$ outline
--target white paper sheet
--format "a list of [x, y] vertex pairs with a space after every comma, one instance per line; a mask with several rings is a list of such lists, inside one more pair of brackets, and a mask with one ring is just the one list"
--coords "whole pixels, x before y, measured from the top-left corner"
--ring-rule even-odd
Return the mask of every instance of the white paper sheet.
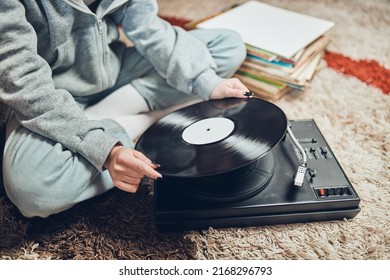
[[255, 1], [249, 1], [237, 7], [215, 17], [207, 20], [197, 25], [198, 28], [226, 28], [234, 30], [241, 34], [245, 43], [249, 44], [262, 49], [290, 59], [294, 54], [322, 35], [335, 25], [333, 22], [326, 20], [283, 9]]

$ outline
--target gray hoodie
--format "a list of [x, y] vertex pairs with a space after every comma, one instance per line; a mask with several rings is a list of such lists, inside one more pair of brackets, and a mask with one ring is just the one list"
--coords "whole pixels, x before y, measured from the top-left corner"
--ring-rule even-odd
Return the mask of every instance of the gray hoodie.
[[202, 44], [180, 28], [174, 27], [157, 17], [157, 5], [155, 0], [102, 0], [96, 13], [92, 13], [81, 0], [8, 0], [0, 2], [0, 101], [8, 105], [14, 111], [19, 122], [28, 129], [63, 145], [73, 152], [81, 154], [100, 170], [111, 149], [119, 141], [105, 133], [104, 125], [98, 121], [88, 120], [73, 98], [95, 94], [113, 86], [121, 68], [121, 60], [124, 48], [113, 48], [108, 45], [118, 39], [117, 25], [122, 25], [124, 31], [140, 53], [151, 62], [160, 75], [166, 78], [169, 84], [186, 93], [195, 93], [207, 99], [220, 79], [215, 73], [215, 64], [207, 50]]

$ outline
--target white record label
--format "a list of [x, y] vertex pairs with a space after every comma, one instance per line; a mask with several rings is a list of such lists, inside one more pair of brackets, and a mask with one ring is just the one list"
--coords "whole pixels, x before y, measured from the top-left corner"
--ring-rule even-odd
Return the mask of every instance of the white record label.
[[201, 145], [208, 144], [220, 141], [228, 136], [233, 132], [234, 128], [234, 122], [228, 118], [218, 117], [214, 117], [201, 120], [194, 123], [185, 128], [182, 134], [183, 140], [190, 144], [197, 145]]

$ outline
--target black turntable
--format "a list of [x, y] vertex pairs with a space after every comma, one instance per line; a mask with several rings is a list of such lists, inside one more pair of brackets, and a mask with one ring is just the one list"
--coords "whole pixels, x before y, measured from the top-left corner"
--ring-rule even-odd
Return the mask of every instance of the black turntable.
[[202, 229], [210, 227], [235, 227], [285, 223], [306, 222], [352, 218], [358, 215], [360, 199], [314, 121], [310, 120], [288, 121], [282, 110], [270, 102], [254, 98], [205, 101], [179, 110], [168, 115], [159, 120], [142, 135], [137, 144], [136, 148], [161, 165], [160, 171], [164, 178], [155, 182], [154, 189], [156, 228], [161, 231], [169, 231]]

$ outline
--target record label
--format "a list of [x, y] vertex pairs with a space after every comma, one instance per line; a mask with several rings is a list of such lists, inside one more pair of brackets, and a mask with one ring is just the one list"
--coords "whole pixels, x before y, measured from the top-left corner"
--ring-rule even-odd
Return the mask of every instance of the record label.
[[226, 99], [204, 101], [178, 110], [167, 115], [159, 120], [143, 133], [139, 139], [135, 148], [161, 166], [158, 170], [163, 176], [180, 177], [200, 177], [226, 173], [247, 165], [264, 156], [276, 146], [283, 138], [287, 129], [287, 119], [283, 111], [271, 102], [255, 98], [228, 98]]
[[229, 119], [217, 117], [218, 118], [207, 118], [196, 122], [185, 128], [182, 135], [183, 140], [190, 144], [197, 145], [201, 145], [213, 143], [222, 140], [227, 137], [233, 132], [234, 128], [234, 122]]

